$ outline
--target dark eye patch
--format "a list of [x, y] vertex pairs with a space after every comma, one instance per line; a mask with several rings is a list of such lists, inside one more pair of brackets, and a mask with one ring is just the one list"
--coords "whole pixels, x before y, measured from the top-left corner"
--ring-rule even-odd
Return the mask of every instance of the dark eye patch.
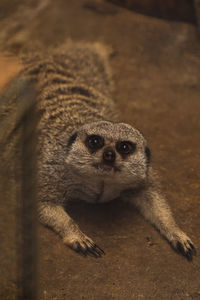
[[67, 148], [70, 148], [75, 141], [77, 137], [77, 132], [76, 132], [72, 135], [71, 135], [69, 139], [67, 144]]
[[101, 136], [97, 135], [88, 135], [85, 141], [86, 148], [87, 147], [91, 152], [95, 152], [100, 149], [104, 146], [104, 140]]
[[132, 142], [128, 141], [120, 141], [116, 143], [116, 149], [119, 154], [123, 157], [125, 157], [133, 153], [136, 149], [136, 144]]

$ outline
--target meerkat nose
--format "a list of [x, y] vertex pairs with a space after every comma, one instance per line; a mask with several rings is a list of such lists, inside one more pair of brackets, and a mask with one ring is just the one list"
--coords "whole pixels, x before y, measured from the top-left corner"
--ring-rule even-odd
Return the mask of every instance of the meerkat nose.
[[116, 155], [113, 149], [112, 148], [108, 148], [104, 151], [103, 156], [103, 158], [104, 162], [109, 163], [113, 163], [115, 161]]

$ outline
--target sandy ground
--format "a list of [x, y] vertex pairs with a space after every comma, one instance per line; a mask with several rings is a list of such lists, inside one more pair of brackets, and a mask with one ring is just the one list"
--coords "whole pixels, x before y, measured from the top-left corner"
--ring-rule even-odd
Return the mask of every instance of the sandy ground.
[[10, 79], [11, 81], [20, 70], [20, 62], [16, 57], [5, 55], [7, 54], [2, 53], [1, 55], [0, 53], [0, 71], [1, 69], [0, 78], [0, 90], [4, 90], [5, 86], [9, 83]]
[[[140, 129], [148, 140], [152, 153], [152, 165], [158, 170], [166, 197], [181, 228], [186, 231], [196, 245], [198, 253], [191, 263], [173, 251], [167, 242], [133, 209], [118, 201], [99, 206], [81, 204], [71, 205], [70, 212], [85, 233], [104, 249], [106, 255], [100, 259], [82, 257], [67, 248], [53, 232], [41, 226], [39, 228], [39, 299], [101, 300], [114, 299], [200, 299], [200, 237], [199, 233], [200, 223], [200, 208], [199, 204], [200, 174], [199, 170], [200, 154], [200, 140], [199, 136], [200, 126], [200, 45], [195, 27], [189, 24], [164, 21], [140, 15], [110, 4], [101, 6], [85, 5], [84, 1], [69, 1], [60, 0], [51, 2], [37, 15], [35, 24], [24, 22], [25, 38], [21, 38], [24, 33], [19, 34], [18, 47], [14, 43], [13, 54], [19, 47], [20, 42], [26, 44], [39, 40], [46, 46], [59, 44], [67, 38], [104, 42], [113, 48], [113, 55], [110, 61], [116, 88], [114, 95], [121, 112], [121, 120], [131, 124]], [[0, 255], [4, 270], [0, 274], [0, 282], [4, 282], [0, 290], [1, 299], [15, 299], [15, 291], [16, 281], [14, 273], [14, 238], [15, 232], [12, 227], [15, 221], [10, 222], [14, 211], [11, 205], [1, 204], [2, 219], [0, 232], [4, 250]], [[9, 77], [18, 69], [18, 63], [11, 62]], [[5, 77], [1, 75], [1, 88], [5, 83]], [[12, 51], [12, 37], [9, 41]]]

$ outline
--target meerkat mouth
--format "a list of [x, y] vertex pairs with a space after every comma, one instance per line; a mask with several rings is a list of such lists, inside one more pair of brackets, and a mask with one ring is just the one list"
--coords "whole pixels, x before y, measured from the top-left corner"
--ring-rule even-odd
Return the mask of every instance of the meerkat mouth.
[[95, 168], [101, 171], [106, 172], [110, 172], [108, 173], [113, 172], [119, 172], [120, 170], [120, 169], [112, 164], [98, 163], [97, 163], [93, 165]]

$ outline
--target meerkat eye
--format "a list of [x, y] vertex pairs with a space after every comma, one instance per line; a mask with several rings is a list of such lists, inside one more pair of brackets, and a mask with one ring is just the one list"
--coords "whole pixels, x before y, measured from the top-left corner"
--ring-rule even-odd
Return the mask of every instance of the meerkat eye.
[[104, 145], [104, 140], [101, 136], [95, 135], [89, 135], [86, 139], [85, 143], [88, 148], [92, 151], [95, 151], [103, 147]]
[[134, 152], [136, 148], [136, 144], [129, 141], [123, 141], [121, 142], [117, 142], [116, 147], [117, 151], [121, 154], [124, 155], [128, 155]]

